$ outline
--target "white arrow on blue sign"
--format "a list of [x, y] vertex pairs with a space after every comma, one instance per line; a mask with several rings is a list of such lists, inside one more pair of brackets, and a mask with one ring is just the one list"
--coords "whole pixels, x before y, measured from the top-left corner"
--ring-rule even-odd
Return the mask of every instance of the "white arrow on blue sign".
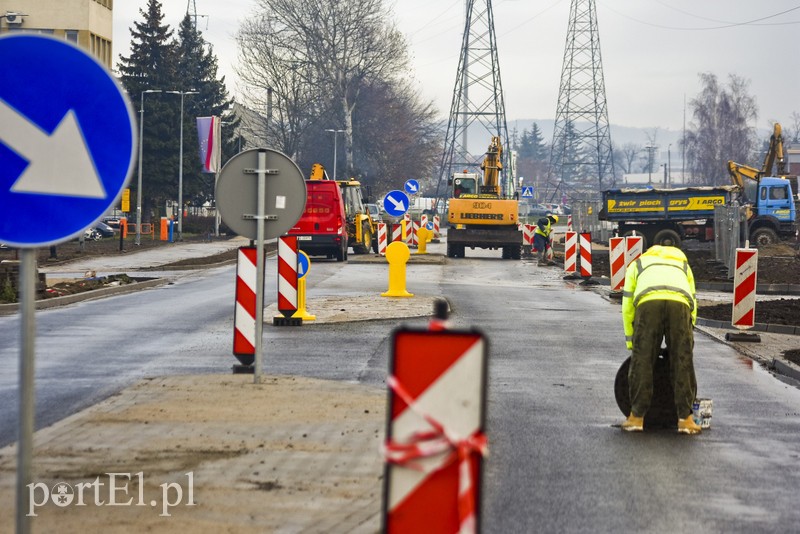
[[107, 68], [86, 52], [62, 39], [30, 34], [0, 36], [0, 55], [6, 62], [0, 73], [0, 230], [0, 242], [23, 248], [52, 245], [80, 235], [116, 204], [131, 175], [137, 144], [134, 112], [125, 92]]
[[413, 195], [419, 193], [419, 184], [417, 180], [413, 179], [410, 179], [405, 182], [404, 188], [406, 193]]
[[409, 204], [409, 198], [404, 192], [397, 190], [393, 190], [386, 194], [383, 202], [385, 211], [392, 217], [398, 217], [403, 215], [408, 210]]
[[298, 262], [298, 268], [297, 270], [298, 274], [298, 278], [304, 278], [310, 270], [310, 260], [308, 255], [299, 249], [297, 258]]
[[534, 194], [534, 190], [533, 186], [525, 186], [522, 188], [522, 192], [521, 196], [524, 198], [533, 198]]

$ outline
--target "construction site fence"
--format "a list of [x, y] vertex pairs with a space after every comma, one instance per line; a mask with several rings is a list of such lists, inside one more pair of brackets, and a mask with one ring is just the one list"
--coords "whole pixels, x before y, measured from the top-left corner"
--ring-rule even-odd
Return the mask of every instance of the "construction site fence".
[[613, 224], [608, 221], [601, 221], [599, 217], [602, 206], [602, 202], [596, 201], [575, 201], [572, 205], [572, 226], [574, 231], [581, 232], [590, 232], [592, 237], [592, 241], [600, 243], [608, 243], [613, 234]]
[[735, 256], [736, 248], [744, 247], [748, 236], [747, 209], [735, 203], [728, 205], [716, 205], [714, 216], [715, 254], [715, 259], [727, 267], [727, 278], [733, 279], [735, 271]]

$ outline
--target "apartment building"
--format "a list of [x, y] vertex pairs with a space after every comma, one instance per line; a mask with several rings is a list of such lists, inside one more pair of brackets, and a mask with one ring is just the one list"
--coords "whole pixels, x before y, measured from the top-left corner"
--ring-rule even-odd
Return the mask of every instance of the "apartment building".
[[112, 28], [113, 0], [0, 0], [0, 34], [11, 32], [32, 32], [50, 35], [68, 40], [90, 52], [109, 68], [112, 68]]

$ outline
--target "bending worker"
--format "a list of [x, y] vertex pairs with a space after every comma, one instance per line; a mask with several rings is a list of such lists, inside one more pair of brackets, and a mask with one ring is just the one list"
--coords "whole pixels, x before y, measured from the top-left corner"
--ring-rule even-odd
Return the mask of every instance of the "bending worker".
[[548, 260], [546, 254], [548, 245], [550, 247], [550, 235], [552, 230], [551, 225], [558, 222], [558, 217], [552, 214], [541, 218], [537, 221], [536, 229], [534, 232], [534, 240], [533, 247], [537, 250], [538, 264], [540, 266], [554, 265], [554, 262]]
[[697, 311], [694, 277], [685, 255], [679, 248], [655, 245], [651, 247], [627, 268], [622, 301], [623, 322], [627, 348], [632, 351], [629, 373], [631, 412], [621, 428], [626, 431], [642, 431], [644, 418], [650, 406], [653, 390], [653, 369], [661, 348], [662, 338], [666, 341], [675, 405], [678, 417], [678, 432], [688, 434], [698, 434], [702, 428], [694, 422], [692, 415], [692, 405], [695, 399], [697, 386], [693, 362], [693, 326], [696, 320]]

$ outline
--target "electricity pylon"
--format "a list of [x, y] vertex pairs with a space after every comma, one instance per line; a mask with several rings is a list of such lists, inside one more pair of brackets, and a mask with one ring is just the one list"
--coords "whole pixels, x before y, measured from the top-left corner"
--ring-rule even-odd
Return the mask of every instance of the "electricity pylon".
[[587, 189], [596, 189], [601, 190], [614, 182], [614, 168], [598, 28], [595, 5], [595, 0], [572, 0], [568, 27], [556, 115], [547, 184], [547, 191], [553, 188], [551, 200], [560, 188], [563, 194], [568, 188], [583, 187]]
[[[446, 196], [447, 180], [453, 173], [466, 169], [477, 172], [493, 136], [499, 136], [503, 145], [503, 170], [501, 185], [502, 195], [510, 197], [515, 192], [510, 163], [511, 148], [508, 135], [491, 0], [466, 0], [466, 19], [454, 91], [440, 166], [440, 173], [436, 194], [437, 198]], [[474, 154], [470, 152], [470, 144], [473, 148], [480, 147], [479, 152]], [[477, 136], [470, 143], [470, 135]]]

